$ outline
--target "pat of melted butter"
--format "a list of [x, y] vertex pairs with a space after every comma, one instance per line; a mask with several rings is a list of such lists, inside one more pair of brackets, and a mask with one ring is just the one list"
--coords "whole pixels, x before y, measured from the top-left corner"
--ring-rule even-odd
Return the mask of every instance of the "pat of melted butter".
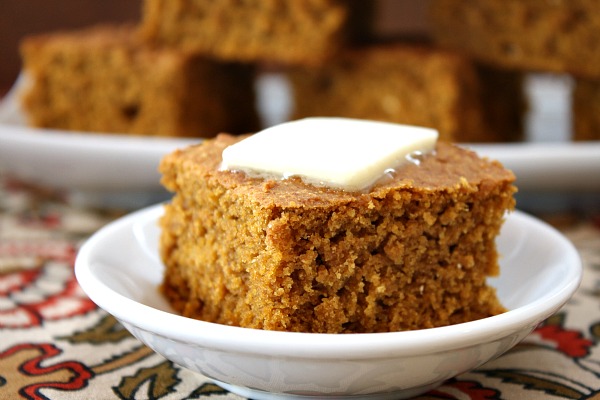
[[222, 169], [243, 171], [250, 174], [284, 179], [291, 176], [298, 176], [309, 183], [352, 191], [360, 191], [370, 187], [390, 170], [410, 161], [412, 155], [429, 153], [434, 149], [439, 134], [435, 129], [381, 122], [343, 118], [315, 117], [288, 122], [265, 129], [223, 150]]

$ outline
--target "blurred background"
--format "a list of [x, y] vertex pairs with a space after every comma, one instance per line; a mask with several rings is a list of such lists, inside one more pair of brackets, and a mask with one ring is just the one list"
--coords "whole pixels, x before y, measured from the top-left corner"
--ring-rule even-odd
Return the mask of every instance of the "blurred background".
[[60, 0], [54, 1], [36, 0], [8, 1], [2, 0], [0, 4], [0, 89], [2, 94], [6, 93], [18, 75], [21, 66], [18, 48], [20, 40], [26, 35], [64, 29], [81, 28], [96, 23], [108, 21], [130, 21], [139, 19], [141, 0], [105, 0], [101, 1], [87, 0]]
[[[44, 0], [26, 0], [12, 1], [2, 0], [0, 6], [0, 94], [4, 94], [9, 89], [19, 73], [20, 67], [20, 60], [18, 50], [19, 41], [26, 35], [64, 29], [81, 28], [97, 23], [109, 21], [134, 21], [139, 19], [140, 15], [141, 0], [105, 0], [101, 1], [89, 0], [56, 0], [51, 2]], [[377, 0], [377, 31], [384, 36], [412, 35], [419, 35], [427, 32], [426, 10], [429, 2], [425, 0], [418, 1], [410, 0]]]

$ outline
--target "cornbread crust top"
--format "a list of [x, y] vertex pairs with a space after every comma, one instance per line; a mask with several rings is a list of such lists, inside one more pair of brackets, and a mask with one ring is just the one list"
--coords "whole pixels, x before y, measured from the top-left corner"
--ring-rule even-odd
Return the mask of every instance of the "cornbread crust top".
[[160, 166], [164, 186], [176, 194], [161, 220], [161, 255], [166, 266], [162, 290], [176, 310], [186, 316], [219, 323], [261, 329], [330, 333], [377, 332], [428, 328], [484, 318], [504, 311], [493, 290], [485, 284], [486, 277], [498, 273], [497, 253], [494, 241], [500, 229], [505, 212], [514, 207], [514, 175], [496, 162], [482, 159], [472, 152], [449, 144], [439, 143], [434, 154], [424, 156], [419, 165], [408, 163], [397, 170], [394, 177], [364, 193], [354, 193], [306, 184], [297, 178], [280, 180], [251, 177], [242, 172], [219, 170], [222, 149], [240, 139], [220, 134], [216, 139], [172, 153], [164, 158]]

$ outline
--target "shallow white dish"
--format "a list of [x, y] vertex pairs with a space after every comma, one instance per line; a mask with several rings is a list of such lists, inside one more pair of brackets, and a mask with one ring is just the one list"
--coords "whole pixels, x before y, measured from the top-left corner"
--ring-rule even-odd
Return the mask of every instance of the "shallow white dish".
[[[201, 141], [201, 139], [135, 137], [123, 135], [95, 134], [31, 128], [22, 125], [4, 124], [0, 118], [0, 167], [28, 182], [59, 189], [77, 190], [87, 192], [136, 191], [151, 191], [161, 189], [157, 168], [161, 158], [172, 151]], [[499, 160], [517, 176], [517, 185], [522, 189], [591, 190], [600, 188], [600, 142], [581, 143], [524, 143], [520, 144], [464, 145], [484, 156]]]
[[558, 310], [572, 295], [580, 283], [583, 269], [578, 254], [570, 242], [548, 225], [520, 212], [509, 214], [497, 243], [501, 254], [501, 275], [491, 280], [501, 300], [510, 311], [497, 316], [463, 324], [426, 330], [388, 333], [338, 335], [276, 332], [240, 328], [199, 321], [175, 315], [156, 289], [162, 278], [163, 268], [157, 252], [158, 235], [157, 220], [162, 213], [162, 206], [158, 205], [138, 211], [104, 227], [87, 241], [78, 254], [75, 270], [80, 285], [93, 301], [117, 318], [134, 335], [158, 353], [177, 364], [205, 375], [232, 392], [256, 399], [295, 398], [306, 396], [354, 396], [360, 398], [406, 398], [432, 389], [446, 380], [480, 365], [506, 352], [535, 328], [537, 324]]
[[123, 135], [93, 134], [35, 129], [23, 126], [5, 125], [0, 122], [0, 169], [28, 183], [62, 191], [66, 194], [71, 202], [88, 206], [108, 207], [113, 206], [135, 209], [164, 200], [170, 196], [160, 185], [159, 163], [163, 156], [174, 150], [200, 141], [196, 140], [137, 137], [132, 137]]
[[0, 169], [19, 179], [32, 184], [65, 192], [70, 201], [88, 206], [114, 206], [134, 209], [166, 199], [168, 195], [160, 184], [159, 163], [163, 156], [174, 150], [201, 141], [198, 139], [150, 137], [43, 129], [28, 127], [17, 100], [19, 91], [24, 84], [25, 78], [21, 76], [9, 93], [0, 103]]
[[154, 189], [159, 188], [158, 163], [163, 156], [174, 149], [194, 143], [198, 143], [200, 139], [178, 139], [139, 137], [121, 135], [95, 134], [36, 129], [23, 126], [0, 124], [0, 165], [23, 179], [56, 188], [97, 191]]

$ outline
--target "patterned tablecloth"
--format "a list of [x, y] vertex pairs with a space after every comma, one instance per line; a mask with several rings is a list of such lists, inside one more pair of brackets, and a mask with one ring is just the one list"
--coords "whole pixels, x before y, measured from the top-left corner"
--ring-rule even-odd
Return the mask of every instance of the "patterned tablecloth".
[[[0, 174], [0, 399], [201, 399], [239, 399], [201, 376], [176, 366], [150, 350], [132, 336], [109, 315], [90, 301], [80, 289], [73, 275], [73, 265], [79, 246], [98, 228], [121, 215], [120, 211], [89, 209], [68, 205], [60, 196], [27, 187]], [[525, 341], [503, 356], [444, 384], [420, 399], [600, 399], [600, 214], [582, 213], [559, 220], [559, 228], [578, 247], [585, 264], [584, 281], [575, 296], [563, 309], [540, 326]]]

